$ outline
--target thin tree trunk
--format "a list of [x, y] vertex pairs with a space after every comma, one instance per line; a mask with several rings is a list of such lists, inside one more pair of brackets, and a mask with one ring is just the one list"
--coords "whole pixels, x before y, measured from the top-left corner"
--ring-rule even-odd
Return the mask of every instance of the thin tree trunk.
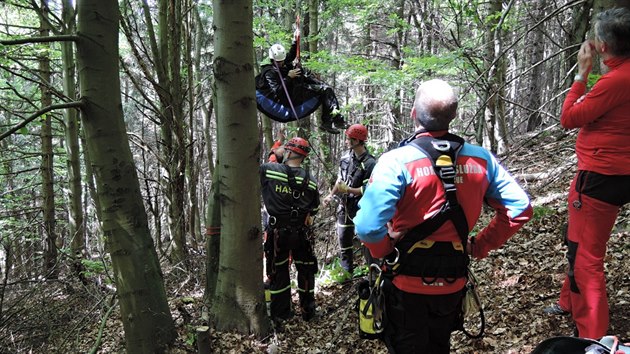
[[[82, 193], [80, 163], [80, 158], [78, 124], [78, 114], [77, 110], [71, 108], [64, 111], [65, 133], [65, 144], [67, 156], [68, 181], [69, 189], [69, 223], [68, 228], [70, 239], [70, 245], [73, 257], [76, 257], [75, 264], [75, 269], [80, 270], [80, 260], [84, 255], [86, 249], [85, 244], [84, 226], [82, 204]], [[69, 42], [63, 42], [62, 47], [63, 85], [65, 95], [71, 99], [76, 99], [76, 89], [75, 64], [73, 43]], [[74, 9], [69, 0], [63, 0], [63, 18], [66, 34], [71, 34], [75, 32], [75, 20]]]
[[[542, 122], [540, 110], [543, 80], [542, 79], [543, 65], [538, 65], [532, 69], [530, 74], [527, 79], [529, 84], [526, 93], [526, 107], [529, 108], [529, 115], [527, 123], [527, 131], [530, 132], [535, 130]], [[530, 34], [525, 51], [531, 66], [543, 60], [545, 47], [543, 40], [544, 32], [544, 28], [541, 24]], [[545, 9], [547, 5], [547, 0], [536, 0], [534, 4], [532, 23], [537, 22], [545, 16]]]
[[182, 46], [182, 6], [180, 0], [168, 0], [168, 19], [166, 23], [161, 23], [160, 26], [166, 25], [168, 29], [168, 34], [166, 38], [168, 45], [168, 51], [165, 57], [168, 63], [169, 91], [169, 105], [162, 107], [168, 111], [166, 115], [171, 122], [172, 146], [170, 160], [170, 175], [171, 193], [169, 197], [171, 201], [171, 228], [174, 242], [171, 256], [174, 263], [187, 262], [188, 247], [186, 239], [187, 223], [186, 216], [188, 207], [185, 200], [186, 192], [186, 150], [187, 140], [184, 128], [185, 120], [183, 109], [184, 99], [181, 74]]
[[[147, 0], [141, 0], [145, 24], [147, 28], [147, 33], [150, 51], [150, 63], [146, 63], [146, 58], [137, 54], [145, 50], [138, 50], [134, 51], [137, 60], [143, 63], [141, 67], [146, 68], [152, 67], [153, 71], [147, 70], [143, 73], [150, 78], [157, 75], [157, 82], [152, 78], [153, 86], [158, 96], [160, 104], [160, 147], [159, 152], [162, 156], [163, 167], [167, 174], [160, 177], [168, 211], [168, 229], [171, 240], [170, 258], [173, 263], [186, 263], [188, 251], [186, 239], [188, 206], [185, 201], [186, 191], [186, 166], [187, 158], [186, 153], [187, 139], [185, 131], [184, 103], [186, 99], [184, 95], [183, 81], [181, 75], [182, 47], [184, 42], [182, 32], [182, 7], [181, 0], [159, 0], [157, 4], [158, 9], [157, 32], [155, 31], [151, 14], [151, 8]], [[131, 44], [136, 45], [132, 33], [126, 33]], [[132, 26], [128, 25], [126, 30], [131, 31]]]
[[483, 145], [490, 149], [494, 153], [505, 151], [507, 146], [506, 138], [507, 130], [505, 120], [505, 110], [503, 101], [505, 81], [505, 59], [501, 56], [502, 50], [503, 32], [501, 23], [503, 16], [502, 0], [491, 0], [488, 5], [488, 10], [489, 18], [494, 19], [487, 23], [487, 31], [485, 52], [487, 67], [488, 86], [486, 96], [482, 98], [485, 103], [484, 113], [486, 132]]
[[[185, 18], [182, 36], [184, 37], [184, 61], [188, 75], [185, 76], [185, 82], [187, 94], [188, 118], [188, 140], [192, 142], [187, 148], [185, 165], [186, 171], [186, 176], [185, 185], [189, 187], [187, 188], [188, 202], [188, 218], [187, 223], [191, 241], [194, 249], [198, 251], [198, 244], [201, 240], [201, 228], [198, 199], [198, 186], [200, 169], [201, 163], [195, 163], [199, 154], [197, 146], [203, 146], [198, 143], [202, 140], [195, 137], [196, 128], [195, 111], [196, 103], [195, 86], [195, 82], [199, 74], [196, 70], [197, 68], [192, 57], [192, 53], [195, 49], [195, 32], [201, 30], [195, 22], [193, 11], [187, 11]], [[192, 8], [191, 0], [184, 0], [183, 8]]]
[[[55, 213], [54, 178], [54, 159], [52, 137], [52, 124], [51, 113], [44, 115], [42, 122], [40, 133], [41, 141], [42, 159], [40, 168], [42, 179], [42, 196], [43, 200], [42, 204], [44, 237], [44, 260], [45, 274], [47, 278], [54, 279], [58, 278], [57, 253], [57, 237], [55, 227], [56, 222]], [[39, 71], [42, 82], [40, 85], [41, 103], [41, 107], [49, 107], [52, 103], [52, 98], [50, 90], [51, 78], [50, 60], [48, 51], [44, 51], [39, 60]], [[48, 6], [46, 1], [41, 1], [40, 5], [41, 11], [40, 29], [39, 32], [40, 37], [44, 37], [49, 36], [50, 29], [46, 20]], [[41, 46], [50, 47], [50, 44], [42, 43]]]
[[221, 237], [221, 212], [219, 196], [220, 196], [219, 167], [218, 163], [212, 176], [212, 187], [209, 194], [207, 206], [205, 224], [206, 222], [206, 283], [204, 297], [204, 302], [209, 309], [212, 305], [213, 300], [214, 301], [218, 275], [219, 273], [219, 264]]

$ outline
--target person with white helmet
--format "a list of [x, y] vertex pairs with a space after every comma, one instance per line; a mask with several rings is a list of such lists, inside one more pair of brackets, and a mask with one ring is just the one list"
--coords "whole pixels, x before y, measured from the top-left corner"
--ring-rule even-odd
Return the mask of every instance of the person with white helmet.
[[[262, 66], [260, 74], [256, 76], [256, 97], [258, 109], [270, 118], [277, 121], [285, 123], [306, 117], [322, 106], [322, 113], [320, 129], [333, 134], [340, 133], [336, 128], [345, 128], [345, 118], [340, 114], [339, 103], [333, 90], [329, 85], [317, 79], [305, 68], [295, 62], [297, 51], [297, 42], [294, 40], [288, 52], [282, 44], [273, 44], [269, 49], [268, 56], [271, 62]], [[296, 31], [295, 37], [300, 34]]]

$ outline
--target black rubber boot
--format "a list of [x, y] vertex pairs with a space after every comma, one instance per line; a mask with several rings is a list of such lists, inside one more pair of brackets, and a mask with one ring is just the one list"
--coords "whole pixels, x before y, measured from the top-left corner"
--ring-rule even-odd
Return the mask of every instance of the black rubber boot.
[[326, 118], [322, 118], [322, 123], [319, 127], [319, 129], [329, 133], [332, 134], [339, 134], [340, 132], [339, 130], [334, 128], [333, 125], [332, 118], [328, 117]]
[[334, 127], [338, 129], [342, 129], [344, 130], [348, 128], [348, 126], [343, 115], [339, 114], [337, 114], [332, 117]]

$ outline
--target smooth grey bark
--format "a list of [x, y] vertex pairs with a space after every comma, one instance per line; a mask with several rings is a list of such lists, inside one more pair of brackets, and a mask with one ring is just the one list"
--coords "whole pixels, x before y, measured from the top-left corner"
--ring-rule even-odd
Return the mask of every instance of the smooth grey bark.
[[211, 311], [218, 330], [235, 330], [244, 333], [266, 334], [269, 330], [269, 322], [266, 317], [262, 283], [262, 248], [260, 222], [260, 187], [257, 173], [260, 145], [257, 125], [253, 61], [252, 0], [236, 0], [227, 2], [213, 1], [215, 37], [215, 55], [214, 68], [218, 129], [221, 133], [218, 137], [218, 160], [220, 164], [218, 179], [213, 183], [220, 183], [221, 234], [219, 269]]

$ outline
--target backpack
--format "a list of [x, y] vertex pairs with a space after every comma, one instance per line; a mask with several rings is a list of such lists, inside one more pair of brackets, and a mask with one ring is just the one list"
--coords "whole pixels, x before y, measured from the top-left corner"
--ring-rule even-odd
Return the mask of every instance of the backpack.
[[613, 336], [606, 336], [597, 341], [592, 339], [573, 337], [553, 337], [545, 340], [536, 346], [536, 347], [531, 354], [592, 354], [615, 353], [630, 353], [630, 347], [619, 344], [619, 340]]
[[[466, 217], [457, 199], [455, 182], [456, 174], [456, 163], [459, 152], [465, 141], [460, 137], [451, 134], [447, 134], [439, 139], [428, 136], [422, 136], [408, 143], [424, 153], [431, 161], [436, 174], [442, 183], [445, 191], [445, 201], [439, 211], [423, 222], [408, 231], [404, 238], [396, 244], [396, 253], [386, 257], [390, 259], [397, 259], [391, 265], [394, 274], [402, 274], [423, 277], [428, 284], [430, 279], [443, 278], [449, 278], [453, 279], [466, 276], [469, 260], [466, 250], [469, 229]], [[438, 229], [449, 220], [453, 222], [460, 239], [462, 249], [458, 252], [453, 250], [453, 246], [450, 244], [426, 241], [428, 247], [418, 247], [420, 243]], [[456, 254], [451, 263], [445, 265], [440, 259], [433, 259], [432, 254]], [[418, 252], [427, 253], [426, 256], [417, 256]], [[449, 269], [440, 269], [445, 267]]]
[[[359, 337], [363, 339], [380, 339], [386, 322], [385, 315], [384, 293], [385, 291], [384, 287], [387, 280], [383, 277], [379, 266], [373, 263], [370, 267], [370, 274], [369, 279], [364, 279], [357, 285], [358, 297], [356, 305], [356, 309], [358, 312]], [[378, 275], [372, 273], [377, 269]]]

